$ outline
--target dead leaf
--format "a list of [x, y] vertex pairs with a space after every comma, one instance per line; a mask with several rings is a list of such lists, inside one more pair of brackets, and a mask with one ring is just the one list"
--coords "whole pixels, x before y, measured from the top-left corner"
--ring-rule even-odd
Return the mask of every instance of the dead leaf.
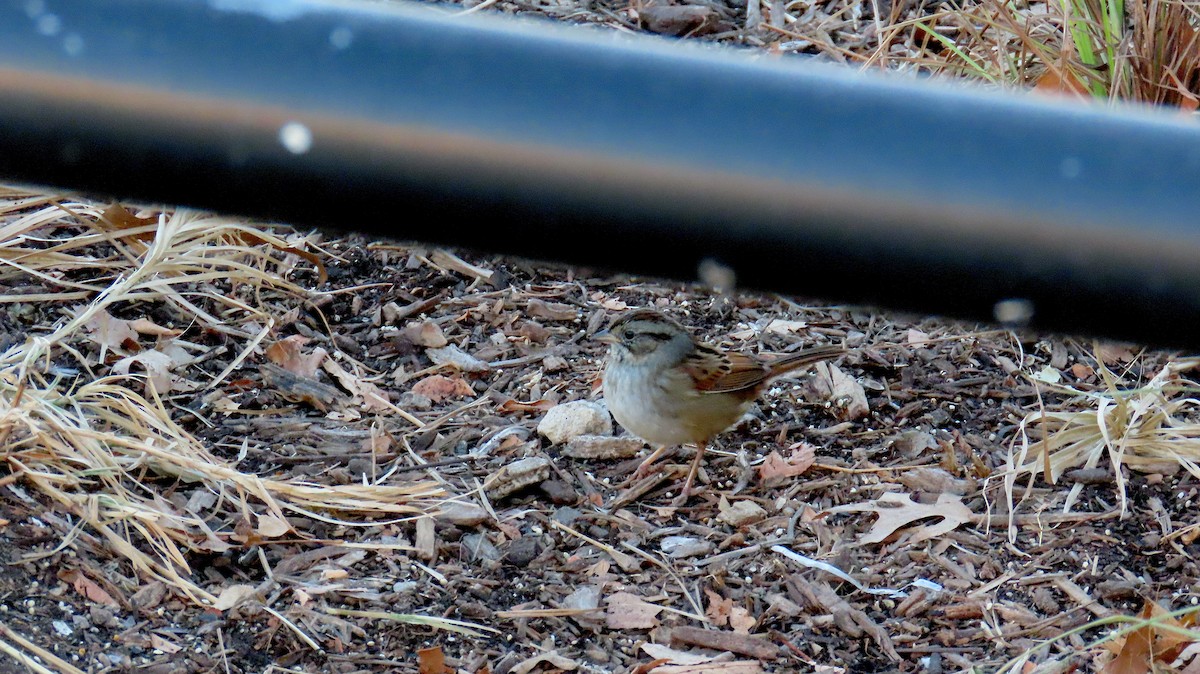
[[760, 521], [766, 517], [766, 511], [756, 503], [750, 500], [743, 499], [730, 503], [723, 494], [718, 502], [718, 519], [735, 527], [739, 527]]
[[760, 662], [756, 660], [747, 660], [745, 661], [733, 661], [711, 662], [697, 664], [665, 665], [651, 670], [651, 674], [762, 674], [764, 670]]
[[1088, 90], [1075, 76], [1063, 72], [1055, 68], [1049, 68], [1039, 78], [1032, 90], [1036, 93], [1069, 98], [1074, 100], [1083, 101], [1091, 100]]
[[129, 327], [141, 334], [159, 337], [176, 337], [182, 334], [182, 330], [163, 327], [146, 318], [140, 318], [129, 321]]
[[1143, 674], [1160, 670], [1160, 665], [1171, 665], [1187, 647], [1197, 642], [1185, 635], [1191, 624], [1180, 619], [1168, 617], [1169, 611], [1151, 600], [1146, 600], [1137, 618], [1142, 621], [1156, 620], [1161, 622], [1144, 624], [1122, 637], [1105, 644], [1105, 648], [1117, 656], [1101, 670], [1101, 674]]
[[735, 633], [744, 634], [749, 634], [751, 629], [757, 624], [757, 620], [751, 616], [749, 610], [740, 606], [734, 606], [731, 609], [728, 621], [731, 628]]
[[1095, 373], [1094, 369], [1084, 363], [1075, 363], [1070, 369], [1073, 376], [1080, 380], [1085, 380], [1091, 378]]
[[276, 538], [285, 535], [291, 531], [291, 526], [283, 517], [270, 513], [257, 516], [258, 521], [257, 533], [266, 538]]
[[764, 332], [786, 336], [786, 335], [806, 330], [809, 324], [805, 321], [773, 319], [764, 327]]
[[132, 235], [133, 239], [139, 241], [152, 241], [156, 234], [158, 217], [139, 217], [134, 215], [122, 205], [118, 203], [113, 203], [103, 212], [97, 222], [98, 228], [104, 231], [116, 231], [129, 229], [154, 228], [153, 230]]
[[644, 643], [639, 647], [645, 653], [655, 659], [666, 663], [680, 665], [695, 665], [713, 661], [718, 656], [691, 652], [680, 651], [661, 644]]
[[70, 569], [58, 572], [58, 578], [72, 585], [76, 592], [90, 601], [106, 606], [116, 608], [120, 605], [110, 594], [78, 569]]
[[1094, 345], [1094, 351], [1095, 355], [1100, 361], [1109, 366], [1128, 363], [1135, 359], [1135, 354], [1129, 345], [1112, 342], [1099, 342]]
[[575, 306], [562, 303], [548, 303], [540, 299], [535, 298], [528, 301], [525, 314], [531, 318], [555, 321], [572, 321], [579, 317], [579, 311]]
[[910, 328], [907, 333], [907, 344], [914, 346], [922, 346], [928, 343], [930, 339], [928, 334], [914, 328]]
[[864, 389], [858, 381], [843, 372], [837, 366], [824, 362], [815, 364], [817, 375], [811, 381], [818, 394], [833, 403], [834, 415], [842, 421], [851, 421], [866, 416], [870, 412]]
[[651, 629], [658, 626], [657, 614], [662, 611], [662, 607], [644, 601], [638, 596], [625, 592], [618, 592], [607, 597], [606, 624], [609, 629]]
[[112, 373], [128, 377], [134, 364], [140, 365], [144, 369], [147, 379], [159, 394], [166, 394], [178, 388], [175, 384], [179, 378], [173, 376], [171, 371], [175, 364], [170, 356], [157, 350], [147, 350], [132, 356], [125, 357], [113, 364]]
[[625, 311], [629, 306], [623, 301], [615, 298], [609, 298], [601, 301], [601, 306], [610, 311]]
[[244, 601], [256, 597], [256, 592], [253, 586], [245, 584], [234, 584], [224, 588], [213, 605], [213, 608], [219, 611], [224, 611], [232, 608], [240, 604]]
[[804, 473], [815, 463], [815, 447], [807, 443], [801, 442], [789, 446], [790, 453], [787, 459], [774, 450], [769, 453], [763, 462], [757, 468], [760, 479], [766, 488], [772, 488]]
[[708, 606], [705, 613], [714, 626], [720, 627], [728, 624], [731, 611], [733, 607], [733, 600], [730, 598], [724, 598], [716, 592], [705, 588], [704, 592], [708, 600]]
[[432, 375], [416, 383], [412, 388], [412, 392], [426, 397], [435, 402], [440, 402], [448, 398], [460, 398], [473, 396], [474, 392], [469, 383], [460, 377], [451, 378], [441, 375]]
[[544, 413], [557, 404], [556, 402], [543, 398], [527, 403], [510, 398], [499, 405], [498, 412], [506, 414], [530, 412], [535, 413]]
[[445, 656], [440, 645], [417, 650], [418, 662], [418, 668], [419, 674], [453, 674], [454, 670], [448, 667], [445, 662]]
[[273, 343], [265, 349], [265, 354], [269, 361], [294, 374], [304, 377], [315, 379], [319, 367], [327, 355], [327, 351], [319, 346], [310, 353], [305, 353], [303, 348], [310, 340], [300, 335], [295, 335]]
[[432, 321], [427, 320], [419, 323], [414, 322], [407, 325], [403, 331], [404, 337], [414, 344], [424, 347], [440, 348], [445, 346], [449, 343], [440, 327]]
[[373, 413], [382, 413], [391, 412], [396, 409], [389, 399], [387, 393], [372, 382], [362, 381], [358, 381], [357, 393], [362, 399], [362, 408], [364, 412]]
[[85, 329], [89, 332], [89, 337], [101, 347], [99, 361], [104, 362], [106, 352], [110, 350], [123, 354], [130, 352], [135, 352], [140, 349], [137, 332], [130, 326], [131, 322], [114, 317], [105, 310], [101, 309], [95, 313], [85, 325]]
[[858, 544], [872, 544], [882, 542], [900, 529], [927, 518], [938, 518], [937, 522], [920, 526], [908, 541], [910, 545], [942, 535], [971, 520], [972, 512], [962, 501], [960, 496], [952, 494], [940, 494], [936, 504], [926, 504], [915, 502], [908, 495], [895, 492], [887, 492], [871, 503], [848, 504], [825, 510], [826, 514], [846, 512], [875, 512], [878, 518], [869, 531], [859, 537]]
[[150, 641], [151, 647], [169, 655], [181, 651], [182, 647], [175, 643], [166, 639], [158, 634], [150, 633]]
[[516, 664], [509, 671], [513, 674], [527, 674], [540, 664], [544, 662], [563, 670], [573, 671], [579, 667], [579, 662], [561, 655], [556, 651], [544, 652]]
[[426, 354], [435, 365], [450, 365], [464, 372], [485, 372], [491, 370], [491, 366], [485, 362], [463, 351], [453, 344], [439, 348], [430, 348], [426, 350]]

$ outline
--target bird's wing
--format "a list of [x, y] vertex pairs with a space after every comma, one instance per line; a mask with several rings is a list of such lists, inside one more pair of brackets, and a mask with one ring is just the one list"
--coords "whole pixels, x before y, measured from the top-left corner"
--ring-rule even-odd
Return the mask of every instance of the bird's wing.
[[762, 363], [748, 356], [736, 353], [724, 354], [707, 344], [698, 344], [696, 350], [687, 356], [682, 367], [694, 380], [698, 390], [703, 393], [724, 393], [753, 389], [763, 382], [767, 374], [767, 370]]

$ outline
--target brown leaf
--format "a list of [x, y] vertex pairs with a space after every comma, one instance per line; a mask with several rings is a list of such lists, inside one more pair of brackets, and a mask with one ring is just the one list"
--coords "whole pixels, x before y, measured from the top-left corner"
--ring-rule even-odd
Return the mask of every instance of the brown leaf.
[[403, 331], [404, 337], [414, 344], [424, 347], [440, 348], [445, 346], [449, 343], [442, 330], [436, 323], [427, 320], [419, 323], [415, 322], [408, 324]]
[[129, 327], [141, 334], [149, 335], [159, 337], [175, 337], [180, 335], [183, 331], [178, 329], [168, 328], [161, 326], [146, 318], [140, 318], [129, 321]]
[[786, 460], [777, 451], [771, 451], [758, 467], [759, 476], [764, 485], [769, 488], [780, 485], [792, 478], [801, 475], [809, 469], [815, 461], [815, 447], [807, 443], [800, 442], [789, 446], [790, 454]]
[[1142, 621], [1156, 620], [1160, 622], [1146, 624], [1138, 627], [1123, 637], [1107, 644], [1107, 648], [1117, 656], [1101, 670], [1102, 674], [1145, 674], [1159, 669], [1158, 665], [1169, 665], [1189, 646], [1197, 642], [1182, 633], [1191, 627], [1189, 616], [1180, 619], [1167, 617], [1167, 609], [1147, 599], [1137, 617]]
[[169, 655], [179, 652], [183, 648], [174, 642], [168, 640], [157, 634], [150, 633], [150, 641], [151, 647]]
[[445, 658], [441, 645], [417, 650], [418, 662], [418, 668], [419, 674], [453, 674], [453, 670], [446, 665]]
[[510, 398], [499, 405], [498, 410], [501, 414], [524, 413], [528, 412], [537, 413], [543, 413], [558, 404], [545, 398], [526, 403]]
[[528, 301], [526, 310], [526, 314], [532, 318], [555, 321], [567, 321], [576, 319], [579, 315], [579, 310], [574, 306], [562, 303], [548, 303], [540, 299], [535, 298]]
[[459, 398], [473, 396], [474, 392], [469, 383], [460, 377], [451, 378], [441, 375], [433, 375], [418, 382], [412, 387], [412, 392], [426, 397], [435, 402], [440, 402], [448, 398], [454, 397]]
[[714, 626], [721, 627], [728, 623], [731, 611], [733, 607], [733, 600], [730, 598], [725, 598], [713, 591], [705, 588], [704, 592], [708, 600], [708, 606], [705, 613]]
[[292, 528], [285, 518], [272, 514], [263, 514], [258, 516], [258, 520], [257, 533], [264, 538], [278, 538], [290, 532]]
[[1033, 88], [1034, 92], [1047, 95], [1065, 97], [1080, 101], [1086, 101], [1091, 98], [1087, 87], [1072, 75], [1066, 74], [1054, 68], [1050, 68], [1040, 77]]
[[[146, 227], [156, 227], [159, 218], [153, 217], [137, 217], [119, 203], [114, 203], [101, 214], [97, 224], [100, 229], [107, 231], [134, 229]], [[156, 230], [136, 234], [131, 238], [141, 241], [152, 241], [156, 234]]]
[[70, 569], [58, 572], [58, 578], [71, 584], [78, 593], [90, 601], [109, 607], [119, 607], [120, 605], [111, 595], [78, 569]]
[[843, 505], [828, 509], [825, 513], [856, 512], [873, 512], [877, 514], [877, 520], [868, 532], [859, 537], [858, 542], [862, 544], [881, 543], [900, 529], [927, 518], [937, 518], [936, 522], [919, 526], [908, 543], [912, 544], [942, 535], [971, 520], [972, 512], [962, 501], [960, 496], [953, 494], [941, 494], [936, 504], [925, 504], [914, 501], [908, 495], [895, 492], [886, 492], [873, 502]]
[[298, 334], [273, 343], [265, 349], [265, 355], [271, 362], [292, 373], [300, 376], [315, 379], [317, 372], [322, 360], [327, 356], [327, 352], [319, 346], [310, 353], [305, 353], [303, 347], [308, 343], [309, 339]]
[[618, 592], [607, 597], [606, 624], [609, 629], [651, 629], [658, 626], [657, 614], [662, 611], [662, 607], [644, 601], [638, 596], [625, 592]]
[[729, 618], [729, 625], [735, 633], [744, 634], [749, 634], [750, 630], [757, 624], [757, 620], [751, 616], [749, 610], [740, 606], [733, 606], [731, 610]]

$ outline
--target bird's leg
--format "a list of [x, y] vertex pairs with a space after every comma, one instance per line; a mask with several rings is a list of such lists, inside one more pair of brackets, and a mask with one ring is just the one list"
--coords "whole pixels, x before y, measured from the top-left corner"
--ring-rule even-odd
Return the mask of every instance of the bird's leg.
[[652, 465], [666, 453], [672, 447], [666, 446], [660, 446], [644, 460], [639, 465], [632, 475], [630, 480], [637, 480], [645, 477], [651, 473]]
[[706, 450], [707, 444], [695, 443], [696, 453], [690, 468], [684, 485], [679, 496], [676, 500], [677, 504], [682, 505], [691, 495], [691, 489], [700, 467], [701, 461]]

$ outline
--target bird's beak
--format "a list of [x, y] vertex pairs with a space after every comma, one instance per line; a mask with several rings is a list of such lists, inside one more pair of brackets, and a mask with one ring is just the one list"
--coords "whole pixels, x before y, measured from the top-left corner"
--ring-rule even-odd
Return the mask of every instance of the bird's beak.
[[620, 340], [614, 335], [605, 329], [595, 335], [593, 339], [602, 343], [610, 344], [617, 344]]

